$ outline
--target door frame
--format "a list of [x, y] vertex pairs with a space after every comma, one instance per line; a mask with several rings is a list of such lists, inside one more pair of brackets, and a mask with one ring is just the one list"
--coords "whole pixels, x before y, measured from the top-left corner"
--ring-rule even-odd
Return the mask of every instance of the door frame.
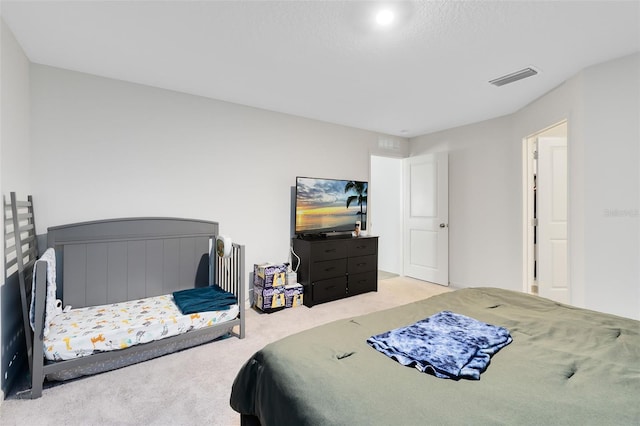
[[[372, 169], [372, 156], [381, 157], [400, 162], [401, 165], [400, 176], [401, 185], [400, 196], [402, 200], [399, 216], [400, 228], [398, 231], [400, 235], [400, 243], [397, 249], [399, 253], [399, 276], [406, 276], [405, 265], [404, 259], [407, 254], [405, 250], [404, 232], [405, 224], [405, 215], [404, 211], [405, 207], [405, 189], [406, 185], [404, 171], [406, 160], [412, 156], [406, 156], [394, 155], [390, 153], [386, 153], [370, 152], [369, 169], [369, 180], [371, 183]], [[369, 193], [370, 198], [368, 202], [369, 208], [368, 218], [370, 227], [368, 232], [375, 232], [376, 212], [376, 201], [378, 195], [374, 187], [373, 192]], [[446, 284], [439, 284], [447, 286], [450, 285], [448, 274], [449, 274], [449, 251], [447, 248], [447, 280]], [[448, 239], [448, 226], [449, 218], [447, 213], [446, 223], [447, 229], [447, 241]], [[448, 158], [448, 150], [446, 153]]]
[[[534, 271], [536, 254], [534, 244], [534, 228], [533, 224], [534, 216], [534, 174], [536, 170], [534, 155], [537, 138], [557, 127], [564, 125], [566, 129], [567, 151], [570, 150], [569, 134], [568, 130], [569, 126], [568, 119], [564, 119], [547, 127], [533, 133], [523, 138], [522, 143], [522, 168], [523, 172], [522, 181], [522, 225], [522, 239], [523, 243], [522, 258], [523, 271], [522, 282], [522, 289], [524, 293], [531, 294], [538, 294], [537, 284], [534, 279]], [[567, 256], [568, 284], [571, 293], [570, 254], [570, 244], [569, 242]], [[570, 197], [568, 193], [567, 198], [567, 211], [570, 212]], [[570, 181], [570, 173], [569, 164], [567, 161], [567, 170], [568, 178]], [[570, 241], [570, 233], [568, 233], [568, 241]], [[570, 182], [568, 182], [568, 192], [570, 187]]]
[[523, 276], [522, 280], [523, 292], [530, 294], [535, 294], [534, 281], [535, 247], [534, 246], [534, 228], [533, 224], [534, 216], [534, 176], [536, 172], [534, 157], [536, 146], [537, 133], [526, 137], [523, 140], [522, 160], [523, 160], [523, 227]]

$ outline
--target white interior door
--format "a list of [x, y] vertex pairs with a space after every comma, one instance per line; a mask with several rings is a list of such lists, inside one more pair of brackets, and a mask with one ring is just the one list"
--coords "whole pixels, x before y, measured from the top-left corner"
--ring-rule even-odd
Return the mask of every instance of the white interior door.
[[567, 230], [567, 142], [565, 137], [539, 137], [538, 142], [537, 190], [538, 246], [538, 271], [537, 278], [539, 295], [564, 303], [570, 303], [568, 273]]
[[444, 152], [408, 158], [404, 160], [404, 218], [403, 222], [404, 266], [404, 275], [423, 280], [443, 285], [448, 285], [448, 154]]

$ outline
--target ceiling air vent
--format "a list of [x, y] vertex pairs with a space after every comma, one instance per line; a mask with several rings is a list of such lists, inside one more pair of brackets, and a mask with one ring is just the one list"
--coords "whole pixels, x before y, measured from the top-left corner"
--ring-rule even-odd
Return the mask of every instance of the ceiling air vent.
[[538, 74], [538, 71], [530, 67], [523, 69], [509, 74], [495, 79], [488, 82], [498, 87], [501, 86]]

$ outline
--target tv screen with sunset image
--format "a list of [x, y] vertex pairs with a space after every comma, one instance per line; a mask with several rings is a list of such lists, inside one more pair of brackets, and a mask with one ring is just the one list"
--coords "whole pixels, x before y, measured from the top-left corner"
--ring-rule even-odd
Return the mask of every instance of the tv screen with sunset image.
[[312, 234], [353, 231], [358, 220], [361, 224], [360, 229], [365, 231], [367, 218], [367, 195], [368, 183], [361, 181], [302, 177], [297, 177], [296, 184], [295, 229], [296, 234]]

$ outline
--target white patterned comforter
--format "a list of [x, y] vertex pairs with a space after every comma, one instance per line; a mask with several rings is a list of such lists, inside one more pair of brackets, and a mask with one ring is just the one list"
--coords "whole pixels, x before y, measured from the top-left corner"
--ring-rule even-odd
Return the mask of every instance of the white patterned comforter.
[[44, 352], [47, 359], [56, 361], [76, 358], [89, 355], [98, 351], [111, 351], [149, 342], [184, 333], [188, 331], [231, 320], [237, 317], [239, 311], [238, 304], [234, 305], [228, 310], [183, 315], [174, 302], [171, 294], [113, 304], [74, 309], [54, 317], [50, 324], [49, 333], [44, 339]]

